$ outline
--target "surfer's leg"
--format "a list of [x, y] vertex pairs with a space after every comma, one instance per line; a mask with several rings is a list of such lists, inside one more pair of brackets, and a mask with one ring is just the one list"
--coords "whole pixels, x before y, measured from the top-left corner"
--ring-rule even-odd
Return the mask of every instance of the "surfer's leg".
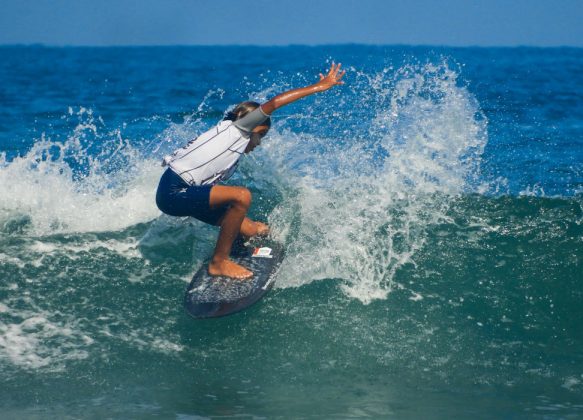
[[248, 238], [256, 236], [265, 236], [269, 233], [269, 229], [268, 225], [261, 222], [254, 221], [246, 217], [245, 217], [241, 225], [240, 234]]
[[227, 205], [230, 205], [220, 223], [220, 230], [214, 254], [209, 267], [209, 274], [244, 279], [252, 276], [252, 272], [230, 260], [229, 257], [233, 242], [239, 233], [244, 219], [251, 202], [251, 193], [247, 188], [217, 185], [211, 188], [209, 202], [211, 209]]

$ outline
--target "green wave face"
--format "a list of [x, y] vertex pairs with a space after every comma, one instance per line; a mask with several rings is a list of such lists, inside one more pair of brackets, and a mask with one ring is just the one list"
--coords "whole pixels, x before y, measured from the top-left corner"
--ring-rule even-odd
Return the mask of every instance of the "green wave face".
[[[368, 415], [433, 415], [430, 401], [452, 401], [438, 415], [451, 416], [455, 407], [502, 416], [517, 412], [516, 400], [524, 413], [543, 413], [545, 409], [577, 411], [581, 378], [574, 367], [581, 364], [583, 310], [580, 304], [582, 296], [583, 229], [581, 200], [465, 195], [453, 200], [443, 222], [428, 229], [423, 246], [412, 260], [397, 270], [387, 297], [366, 304], [344, 292], [350, 278], [318, 278], [300, 287], [281, 285], [251, 310], [222, 319], [193, 322], [181, 309], [182, 295], [193, 269], [212, 248], [214, 232], [163, 218], [122, 231], [97, 234], [72, 234], [38, 237], [19, 234], [16, 226], [2, 241], [1, 344], [3, 389], [19, 390], [1, 403], [21, 416], [35, 413], [17, 408], [35, 397], [38, 412], [58, 416], [65, 413], [82, 416], [84, 412], [121, 415], [172, 415], [179, 406], [184, 413], [275, 416], [288, 409], [299, 415], [343, 416], [360, 406]], [[137, 407], [136, 398], [158, 403]], [[410, 403], [413, 394], [427, 403], [418, 405]], [[542, 396], [533, 397], [532, 389], [546, 389]], [[500, 395], [491, 395], [486, 389], [497, 389]], [[57, 386], [67, 398], [53, 393]]]

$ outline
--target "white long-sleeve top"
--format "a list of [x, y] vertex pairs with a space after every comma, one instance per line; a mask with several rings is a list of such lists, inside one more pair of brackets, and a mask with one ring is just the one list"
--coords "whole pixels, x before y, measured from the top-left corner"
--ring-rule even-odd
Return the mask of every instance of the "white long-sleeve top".
[[263, 123], [269, 116], [259, 107], [235, 122], [227, 120], [221, 121], [218, 125], [197, 137], [171, 155], [165, 156], [163, 162], [163, 166], [168, 166], [186, 182], [191, 185], [211, 185], [231, 177], [235, 170], [241, 157], [249, 143], [252, 130]]

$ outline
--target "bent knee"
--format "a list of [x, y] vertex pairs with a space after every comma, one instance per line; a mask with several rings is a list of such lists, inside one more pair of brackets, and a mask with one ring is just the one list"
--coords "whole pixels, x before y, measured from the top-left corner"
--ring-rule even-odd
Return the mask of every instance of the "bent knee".
[[237, 191], [235, 195], [235, 200], [234, 198], [235, 204], [236, 204], [246, 208], [249, 208], [251, 204], [252, 199], [252, 195], [250, 191], [246, 188], [242, 187], [237, 187]]

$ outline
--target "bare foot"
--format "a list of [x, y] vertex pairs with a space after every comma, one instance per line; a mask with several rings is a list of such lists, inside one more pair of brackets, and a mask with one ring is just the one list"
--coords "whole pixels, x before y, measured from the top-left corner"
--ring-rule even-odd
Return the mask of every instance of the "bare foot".
[[250, 238], [256, 236], [267, 236], [269, 233], [269, 229], [268, 225], [261, 222], [252, 221], [251, 219], [245, 218], [241, 226], [240, 230], [240, 234], [247, 238]]
[[268, 225], [261, 222], [254, 222], [256, 227], [256, 235], [259, 236], [266, 236], [268, 235], [270, 230]]
[[253, 273], [242, 266], [230, 260], [226, 259], [217, 262], [213, 261], [209, 264], [208, 271], [210, 275], [215, 276], [223, 276], [238, 279], [247, 279], [252, 277]]

